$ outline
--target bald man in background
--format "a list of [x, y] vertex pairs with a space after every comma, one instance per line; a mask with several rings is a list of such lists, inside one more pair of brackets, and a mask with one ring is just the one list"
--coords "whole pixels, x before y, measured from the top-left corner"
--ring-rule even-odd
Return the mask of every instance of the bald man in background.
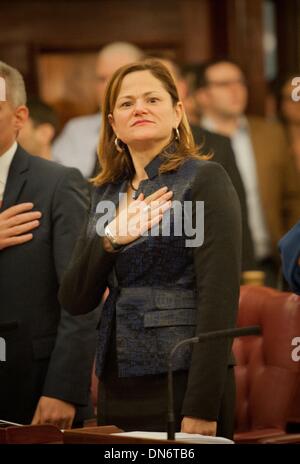
[[110, 78], [117, 69], [122, 66], [143, 58], [143, 52], [138, 48], [132, 44], [125, 42], [114, 42], [106, 46], [99, 52], [96, 64], [97, 93], [99, 100], [100, 113], [74, 118], [67, 123], [63, 131], [54, 143], [52, 153], [54, 161], [67, 166], [78, 168], [85, 178], [91, 177], [97, 170], [97, 157], [96, 155], [101, 123], [101, 103], [104, 98], [106, 86]]

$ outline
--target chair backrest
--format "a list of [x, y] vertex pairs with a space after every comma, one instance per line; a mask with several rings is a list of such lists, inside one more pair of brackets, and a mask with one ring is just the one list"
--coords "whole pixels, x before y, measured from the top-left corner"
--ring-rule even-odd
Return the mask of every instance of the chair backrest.
[[278, 291], [271, 288], [247, 285], [241, 287], [238, 321], [238, 326], [260, 325], [262, 329], [262, 335], [235, 339], [233, 349], [237, 364], [235, 369], [237, 388], [236, 417], [236, 432], [250, 431], [262, 428], [275, 427], [284, 428], [289, 415], [292, 409], [292, 404], [300, 378], [300, 363], [293, 360], [292, 353], [295, 348], [292, 344], [293, 339], [300, 336], [300, 297], [291, 293]]

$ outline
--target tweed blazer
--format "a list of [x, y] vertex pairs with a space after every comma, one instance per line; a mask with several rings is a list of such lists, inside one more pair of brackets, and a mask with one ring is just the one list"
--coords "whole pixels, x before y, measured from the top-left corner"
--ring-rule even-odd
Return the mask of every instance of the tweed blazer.
[[[116, 253], [110, 253], [104, 250], [101, 237], [96, 233], [100, 223], [110, 222], [109, 214], [103, 222], [105, 202], [109, 200], [117, 206], [120, 192], [127, 191], [128, 179], [122, 179], [118, 182], [105, 185], [95, 189], [90, 219], [85, 232], [78, 242], [68, 269], [63, 278], [59, 298], [66, 310], [73, 314], [82, 314], [92, 310], [98, 303], [106, 287], [110, 287], [110, 294], [104, 305], [99, 323], [99, 332], [97, 352], [97, 374], [101, 376], [105, 362], [112, 325], [116, 323], [116, 340], [119, 376], [138, 376], [166, 372], [168, 357], [171, 349], [178, 341], [194, 335], [212, 330], [224, 329], [235, 325], [239, 293], [241, 245], [241, 231], [240, 208], [236, 193], [228, 176], [220, 165], [209, 161], [189, 159], [175, 171], [159, 175], [159, 168], [164, 158], [160, 154], [145, 167], [148, 178], [140, 183], [139, 190], [147, 196], [166, 184], [173, 193], [173, 202], [191, 201], [194, 206], [196, 201], [204, 201], [204, 239], [201, 246], [186, 247], [186, 236], [143, 236]], [[204, 405], [213, 390], [216, 411], [223, 391], [228, 364], [233, 363], [230, 354], [231, 343], [227, 340], [181, 350], [175, 358], [173, 365], [174, 369], [189, 369], [189, 391], [196, 391], [198, 400]], [[193, 221], [196, 213], [194, 208]]]

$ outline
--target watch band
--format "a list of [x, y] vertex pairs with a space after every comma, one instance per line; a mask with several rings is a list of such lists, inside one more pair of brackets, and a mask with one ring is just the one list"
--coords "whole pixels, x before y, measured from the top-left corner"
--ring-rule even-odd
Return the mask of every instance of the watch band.
[[111, 245], [114, 250], [118, 250], [122, 248], [124, 246], [120, 244], [116, 241], [116, 240], [109, 227], [109, 225], [107, 225], [104, 230], [104, 233], [106, 237], [109, 241]]

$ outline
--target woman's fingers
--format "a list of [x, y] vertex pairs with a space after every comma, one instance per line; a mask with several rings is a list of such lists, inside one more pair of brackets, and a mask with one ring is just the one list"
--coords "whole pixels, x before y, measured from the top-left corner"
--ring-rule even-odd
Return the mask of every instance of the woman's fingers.
[[154, 212], [158, 209], [162, 207], [162, 206], [170, 201], [172, 197], [173, 193], [174, 192], [168, 192], [167, 194], [162, 196], [159, 200], [156, 200], [150, 203], [148, 209]]
[[168, 191], [168, 187], [165, 186], [156, 191], [147, 197], [146, 197], [144, 201], [148, 203], [150, 203], [158, 199]]
[[158, 224], [162, 219], [164, 214], [167, 210], [171, 208], [172, 202], [170, 201], [166, 201], [166, 202], [162, 204], [158, 207], [155, 209], [149, 210], [149, 214], [146, 216], [142, 217], [139, 227], [142, 234], [148, 230], [150, 230], [153, 226]]
[[171, 191], [169, 191], [163, 195], [159, 198], [150, 202], [148, 202], [144, 201], [151, 206], [151, 209], [154, 209], [158, 207], [162, 204], [171, 199], [173, 195], [173, 192]]
[[145, 198], [143, 193], [140, 194], [137, 199], [132, 202], [127, 206], [119, 210], [119, 215], [110, 223], [110, 228], [118, 243], [123, 244], [129, 244], [162, 220], [164, 214], [172, 205], [171, 199], [173, 195], [173, 191], [168, 191], [168, 187], [162, 187], [152, 194]]

